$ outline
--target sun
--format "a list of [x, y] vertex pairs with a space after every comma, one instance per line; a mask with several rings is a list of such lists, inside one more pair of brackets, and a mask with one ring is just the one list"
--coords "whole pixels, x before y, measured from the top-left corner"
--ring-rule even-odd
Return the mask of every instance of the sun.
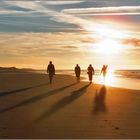
[[94, 44], [96, 48], [94, 48], [95, 50], [95, 52], [105, 54], [112, 54], [119, 53], [121, 51], [122, 47], [122, 45], [118, 42], [113, 39], [109, 38], [104, 38], [106, 39], [103, 39], [100, 41]]
[[87, 29], [88, 32], [89, 30], [89, 32], [87, 36], [96, 40], [96, 42], [92, 43], [88, 43], [91, 44], [91, 51], [94, 52], [104, 54], [114, 54], [119, 53], [125, 48], [124, 45], [125, 44], [122, 44], [120, 40], [125, 39], [129, 37], [129, 35], [121, 25], [116, 26], [116, 24], [114, 23], [103, 23], [101, 24], [97, 24], [93, 26], [92, 24], [88, 26], [87, 26], [86, 30]]

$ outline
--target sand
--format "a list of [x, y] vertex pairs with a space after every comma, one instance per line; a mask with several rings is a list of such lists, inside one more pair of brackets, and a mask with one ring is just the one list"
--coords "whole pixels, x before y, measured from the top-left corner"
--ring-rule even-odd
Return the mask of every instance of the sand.
[[44, 139], [57, 138], [61, 139], [78, 138], [82, 139], [91, 138], [132, 138], [140, 138], [140, 90], [132, 90], [119, 88], [109, 87], [92, 83], [84, 82], [76, 83], [76, 78], [71, 76], [65, 75], [56, 75], [51, 86], [48, 81], [48, 76], [44, 74], [26, 73], [2, 73], [0, 76], [0, 138], [4, 138], [8, 139], [13, 138], [25, 138], [23, 139], [32, 138], [46, 138]]

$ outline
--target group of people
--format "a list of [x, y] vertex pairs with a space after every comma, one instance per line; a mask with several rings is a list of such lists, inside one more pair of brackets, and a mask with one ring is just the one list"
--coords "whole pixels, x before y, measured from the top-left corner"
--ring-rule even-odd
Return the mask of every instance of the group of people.
[[[55, 67], [53, 63], [52, 65], [52, 61], [50, 61], [48, 67], [47, 68], [47, 72], [49, 75], [50, 85], [52, 82], [53, 77], [55, 74]], [[90, 64], [88, 68], [87, 69], [87, 73], [89, 78], [89, 82], [92, 83], [92, 78], [95, 73], [95, 71], [91, 64]], [[78, 64], [74, 67], [76, 68], [74, 69], [77, 80], [77, 82], [80, 82], [80, 78], [81, 70], [80, 66]], [[101, 72], [101, 75], [103, 73], [104, 80], [105, 82], [105, 78], [107, 73], [107, 68], [108, 66], [107, 65], [103, 65]]]
[[[92, 83], [92, 79], [94, 78], [92, 78], [95, 73], [95, 71], [91, 64], [90, 64], [88, 68], [87, 69], [87, 73], [89, 78], [89, 82]], [[80, 78], [81, 70], [80, 66], [77, 64], [75, 68], [75, 74], [77, 78], [77, 82], [80, 82]], [[103, 74], [104, 80], [105, 83], [105, 78], [107, 73], [107, 69], [108, 65], [103, 65], [102, 70], [101, 68], [101, 73], [100, 74], [104, 73]]]

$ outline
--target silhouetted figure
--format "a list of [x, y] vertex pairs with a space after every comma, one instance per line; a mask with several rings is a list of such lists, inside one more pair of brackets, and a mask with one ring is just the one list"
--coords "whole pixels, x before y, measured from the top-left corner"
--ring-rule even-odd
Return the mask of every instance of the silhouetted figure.
[[101, 75], [103, 72], [104, 84], [105, 82], [106, 75], [107, 73], [107, 69], [108, 65], [103, 65], [101, 72]]
[[91, 64], [90, 64], [87, 70], [88, 71], [87, 74], [88, 74], [90, 83], [92, 83], [92, 77], [94, 74], [94, 69]]
[[75, 68], [75, 72], [77, 80], [77, 82], [80, 82], [80, 77], [81, 69], [79, 65], [77, 64]]
[[52, 61], [50, 61], [48, 67], [47, 68], [47, 72], [49, 75], [50, 85], [52, 83], [53, 75], [55, 75], [55, 67], [52, 63]]

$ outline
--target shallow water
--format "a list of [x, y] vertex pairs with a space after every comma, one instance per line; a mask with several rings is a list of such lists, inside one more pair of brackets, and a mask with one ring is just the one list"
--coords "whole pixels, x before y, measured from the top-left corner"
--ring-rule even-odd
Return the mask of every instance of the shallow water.
[[[107, 85], [115, 87], [120, 87], [124, 88], [135, 89], [140, 90], [140, 70], [116, 70], [114, 71], [108, 71], [105, 82], [105, 85]], [[102, 75], [100, 75], [100, 70], [95, 70], [95, 75], [93, 77], [93, 82], [100, 84], [104, 84], [104, 81]], [[57, 69], [56, 74], [66, 74], [70, 75], [75, 76], [75, 74], [73, 70], [58, 70]], [[83, 81], [88, 81], [88, 77], [87, 72], [86, 70], [82, 70], [81, 74], [82, 80]], [[40, 73], [45, 73], [45, 71], [37, 71]]]

